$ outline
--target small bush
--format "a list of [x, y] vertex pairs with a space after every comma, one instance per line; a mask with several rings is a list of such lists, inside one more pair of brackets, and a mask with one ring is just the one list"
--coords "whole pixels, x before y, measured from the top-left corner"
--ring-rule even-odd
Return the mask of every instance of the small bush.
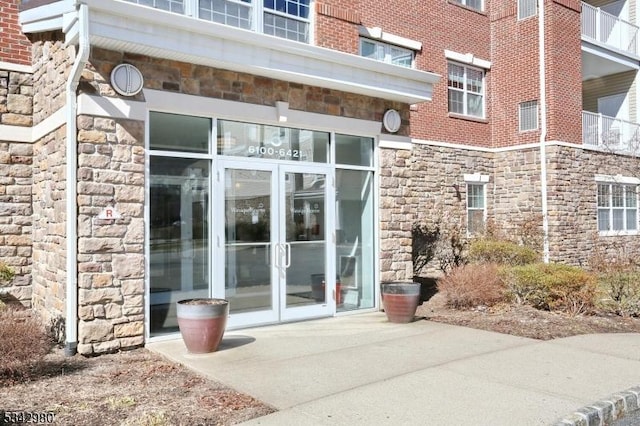
[[28, 310], [5, 306], [0, 309], [0, 352], [0, 382], [26, 378], [33, 367], [38, 365], [51, 348], [51, 343], [39, 323]]
[[478, 263], [494, 263], [513, 266], [534, 263], [540, 261], [540, 257], [538, 253], [530, 247], [522, 246], [510, 241], [493, 239], [481, 238], [471, 242], [469, 249], [469, 258], [471, 262]]
[[438, 281], [438, 290], [445, 298], [447, 305], [457, 308], [462, 308], [482, 305], [491, 306], [503, 300], [505, 296], [504, 285], [498, 273], [498, 266], [494, 264], [469, 264], [456, 267], [445, 276]]
[[577, 267], [561, 264], [547, 264], [537, 263], [527, 265], [510, 267], [504, 274], [509, 296], [518, 303], [530, 305], [538, 309], [563, 311], [575, 315], [587, 312], [593, 308], [597, 289], [597, 281], [595, 276]]
[[14, 270], [5, 263], [4, 262], [0, 262], [0, 284], [3, 283], [8, 283], [14, 278], [15, 274]]
[[598, 303], [598, 307], [607, 312], [611, 312], [623, 316], [640, 316], [640, 267], [634, 254], [620, 248], [612, 257], [608, 257], [599, 249], [590, 259], [590, 265], [597, 277], [602, 296]]

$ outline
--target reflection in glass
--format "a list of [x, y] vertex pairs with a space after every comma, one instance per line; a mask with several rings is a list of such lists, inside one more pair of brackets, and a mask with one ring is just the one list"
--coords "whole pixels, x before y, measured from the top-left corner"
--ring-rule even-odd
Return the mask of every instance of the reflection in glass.
[[352, 136], [336, 134], [335, 139], [336, 149], [335, 147], [336, 163], [361, 166], [373, 166], [373, 139], [364, 137]]
[[328, 158], [329, 134], [324, 132], [263, 125], [229, 121], [218, 120], [218, 154], [231, 156], [294, 161], [306, 161], [320, 163], [326, 163]]
[[374, 243], [373, 172], [369, 171], [345, 170], [336, 170], [336, 233], [337, 239], [336, 268], [340, 283], [340, 298], [342, 303], [337, 306], [338, 311], [370, 308], [374, 307]]
[[271, 242], [271, 172], [265, 171], [227, 169], [225, 173], [225, 297], [230, 301], [230, 312], [235, 313], [271, 309], [272, 302], [271, 262], [270, 258]]
[[206, 297], [208, 293], [210, 252], [208, 235], [209, 195], [209, 162], [205, 160], [185, 159], [150, 156], [150, 207], [149, 228], [150, 254], [150, 283], [151, 335], [177, 331], [177, 323], [175, 317], [175, 302], [183, 298]]
[[286, 270], [286, 307], [309, 305], [326, 302], [325, 279], [325, 237], [326, 231], [325, 222], [325, 178], [324, 174], [302, 173], [285, 173], [285, 184], [286, 241], [284, 258], [288, 266]]
[[209, 144], [211, 128], [211, 119], [207, 118], [156, 112], [150, 112], [149, 124], [150, 128], [150, 148], [156, 150], [169, 150], [182, 152], [205, 153], [209, 152]]

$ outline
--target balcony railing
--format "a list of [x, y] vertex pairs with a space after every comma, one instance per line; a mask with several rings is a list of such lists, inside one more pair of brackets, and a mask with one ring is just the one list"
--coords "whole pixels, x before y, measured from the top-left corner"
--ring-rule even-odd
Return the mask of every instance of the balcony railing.
[[606, 45], [617, 50], [635, 55], [638, 53], [637, 39], [638, 33], [638, 26], [632, 24], [600, 9], [583, 2], [581, 18], [582, 35], [595, 41]]
[[583, 111], [582, 116], [583, 144], [587, 146], [595, 147], [615, 152], [640, 153], [640, 124], [595, 113]]

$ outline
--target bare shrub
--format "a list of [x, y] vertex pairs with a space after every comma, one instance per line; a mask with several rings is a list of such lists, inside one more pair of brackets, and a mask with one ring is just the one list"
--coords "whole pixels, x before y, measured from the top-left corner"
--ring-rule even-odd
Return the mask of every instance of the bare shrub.
[[440, 238], [441, 231], [439, 221], [431, 225], [414, 223], [412, 229], [412, 256], [414, 275], [418, 275], [427, 264], [435, 257], [437, 250], [437, 244]]
[[614, 248], [614, 255], [606, 255], [601, 249], [597, 248], [589, 261], [590, 268], [597, 276], [599, 286], [603, 295], [598, 301], [598, 308], [622, 316], [640, 316], [640, 269], [635, 256], [623, 247]]
[[33, 317], [30, 311], [7, 306], [0, 308], [0, 354], [0, 382], [10, 382], [11, 380], [27, 378], [33, 367], [38, 365], [51, 348], [51, 343], [37, 319]]
[[462, 308], [482, 305], [491, 306], [505, 299], [504, 284], [498, 273], [498, 266], [495, 264], [469, 264], [456, 267], [445, 276], [438, 281], [438, 290], [445, 298], [447, 305], [457, 308]]

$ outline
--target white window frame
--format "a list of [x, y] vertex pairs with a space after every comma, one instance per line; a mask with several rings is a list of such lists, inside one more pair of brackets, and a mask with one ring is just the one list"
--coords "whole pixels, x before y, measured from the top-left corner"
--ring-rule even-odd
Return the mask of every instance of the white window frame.
[[[249, 30], [263, 34], [265, 34], [265, 18], [266, 14], [302, 23], [306, 26], [306, 40], [293, 39], [286, 37], [274, 36], [282, 38], [286, 38], [307, 44], [311, 44], [313, 40], [312, 27], [312, 20], [315, 0], [309, 0], [308, 11], [308, 17], [306, 18], [269, 8], [264, 6], [264, 0], [252, 0], [248, 3], [241, 0], [224, 0], [226, 4], [235, 5], [249, 9], [249, 14], [250, 26]], [[188, 16], [192, 16], [199, 19], [199, 0], [182, 0], [183, 13]], [[140, 4], [140, 0], [124, 0], [133, 3]], [[296, 0], [286, 0], [286, 4], [298, 2]], [[246, 27], [227, 24], [221, 24], [242, 28]], [[170, 0], [174, 3], [178, 3], [180, 0]], [[156, 6], [146, 6], [150, 8]]]
[[[447, 91], [448, 110], [450, 114], [469, 117], [479, 119], [486, 119], [486, 69], [471, 66], [463, 63], [452, 61], [448, 61], [447, 68], [447, 80], [449, 80], [450, 70], [450, 66], [456, 66], [464, 69], [463, 82], [463, 88], [458, 88], [450, 86], [448, 82]], [[473, 92], [467, 89], [467, 76], [469, 70], [477, 71], [482, 73], [482, 80], [481, 78], [482, 87], [480, 92]], [[463, 112], [452, 111], [450, 108], [450, 95], [452, 91], [463, 93]], [[474, 115], [469, 113], [469, 94], [480, 96], [482, 101], [481, 110], [482, 110], [480, 115]]]
[[[383, 62], [405, 67], [409, 68], [413, 68], [415, 63], [415, 53], [413, 50], [400, 46], [392, 44], [371, 39], [370, 38], [360, 37], [359, 48], [359, 52], [360, 56], [364, 56], [363, 53], [363, 46], [366, 42], [374, 45], [376, 50], [382, 49], [384, 53], [384, 59], [374, 58], [369, 58]], [[396, 49], [404, 52], [411, 57], [409, 66], [402, 65], [401, 63], [394, 63], [393, 58], [391, 54], [391, 49]]]
[[530, 17], [537, 16], [538, 0], [517, 0], [517, 19], [522, 20]]
[[472, 1], [476, 2], [474, 1], [476, 0], [451, 0], [454, 2], [466, 7], [474, 10], [483, 12], [485, 4], [484, 5], [484, 0], [480, 0], [480, 4], [479, 7], [477, 7], [468, 4]]
[[[597, 227], [599, 234], [604, 236], [627, 235], [639, 235], [639, 229], [638, 192], [640, 184], [637, 179], [631, 178], [622, 178], [624, 179], [608, 180], [597, 179], [596, 204], [597, 216]], [[613, 229], [614, 219], [614, 212], [622, 212], [622, 229]], [[621, 197], [622, 205], [614, 205], [614, 188], [618, 188], [622, 190]], [[601, 213], [607, 214], [608, 229], [602, 229]], [[633, 228], [629, 228], [628, 217], [629, 212], [634, 212], [635, 216], [633, 223]], [[633, 191], [632, 198], [634, 205], [630, 205], [627, 195], [629, 191]], [[607, 188], [606, 194], [601, 193], [601, 188]], [[602, 200], [603, 195], [607, 197]]]
[[[466, 188], [465, 204], [466, 208], [466, 231], [468, 237], [480, 234], [486, 229], [487, 215], [487, 185], [489, 181], [489, 176], [477, 173], [473, 174], [465, 174], [464, 177]], [[470, 212], [482, 211], [482, 229], [471, 229]], [[471, 188], [480, 188], [482, 192], [481, 196], [482, 206], [470, 206], [470, 202]]]
[[[525, 132], [538, 130], [539, 126], [539, 109], [538, 100], [533, 100], [519, 103], [518, 110], [518, 114], [519, 132]], [[528, 112], [531, 112], [532, 110], [535, 111], [535, 119], [529, 119], [524, 115]], [[531, 122], [535, 122], [535, 127], [525, 127], [526, 123], [527, 124]]]

